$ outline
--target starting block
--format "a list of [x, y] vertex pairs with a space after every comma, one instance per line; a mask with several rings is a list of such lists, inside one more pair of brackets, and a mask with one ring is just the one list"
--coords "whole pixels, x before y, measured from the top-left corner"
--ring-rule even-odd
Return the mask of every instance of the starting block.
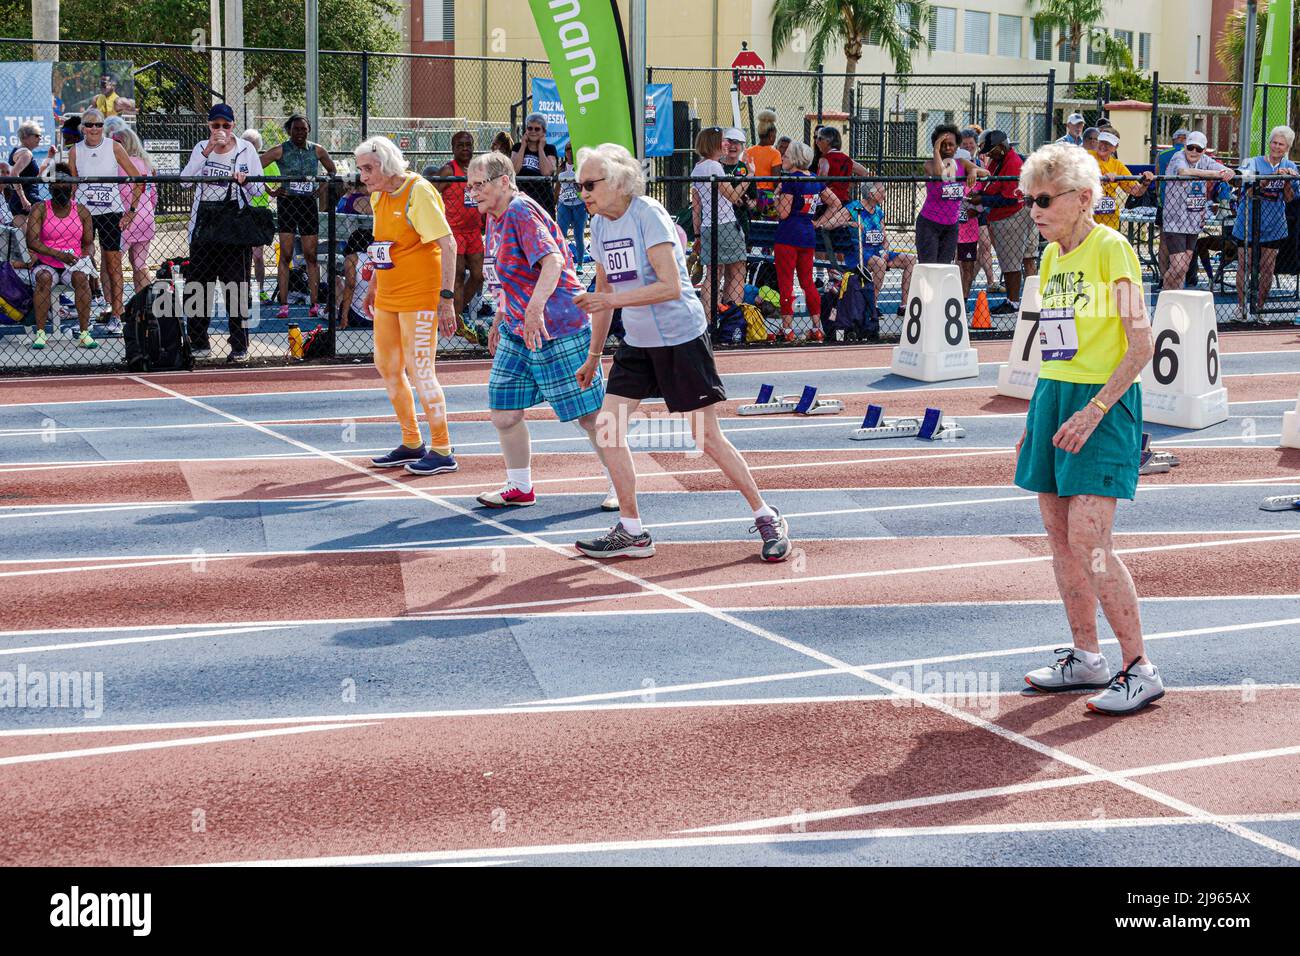
[[869, 440], [891, 438], [915, 437], [921, 440], [938, 441], [965, 437], [965, 430], [953, 420], [944, 420], [939, 409], [927, 408], [923, 418], [910, 417], [885, 418], [882, 405], [869, 404], [862, 424], [850, 437], [854, 440]]
[[761, 386], [755, 403], [741, 406], [737, 410], [737, 414], [744, 416], [772, 414], [823, 415], [840, 413], [844, 408], [844, 403], [839, 400], [821, 400], [817, 398], [817, 386], [805, 386], [800, 396], [774, 397], [775, 385], [765, 384]]
[[1300, 511], [1300, 495], [1283, 495], [1269, 497], [1264, 499], [1260, 506], [1260, 510], [1273, 511], [1284, 511], [1295, 510]]
[[1180, 460], [1170, 452], [1152, 450], [1150, 446], [1151, 438], [1150, 433], [1143, 433], [1140, 460], [1139, 474], [1144, 475], [1166, 473], [1181, 464]]

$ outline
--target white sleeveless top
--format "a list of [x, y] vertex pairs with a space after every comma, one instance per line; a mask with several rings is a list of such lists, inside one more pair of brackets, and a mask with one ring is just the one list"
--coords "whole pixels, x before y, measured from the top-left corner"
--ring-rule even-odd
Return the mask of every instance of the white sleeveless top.
[[[90, 148], [83, 141], [73, 147], [79, 177], [120, 176], [124, 175], [119, 169], [114, 150], [114, 141], [106, 138], [98, 147]], [[86, 206], [91, 215], [125, 212], [125, 208], [119, 186], [111, 183], [89, 183], [78, 186], [76, 201]]]
[[362, 276], [362, 269], [369, 260], [368, 254], [364, 252], [358, 252], [355, 268], [356, 281], [352, 300], [350, 304], [350, 309], [360, 315], [365, 316], [364, 304], [368, 290], [369, 284]]

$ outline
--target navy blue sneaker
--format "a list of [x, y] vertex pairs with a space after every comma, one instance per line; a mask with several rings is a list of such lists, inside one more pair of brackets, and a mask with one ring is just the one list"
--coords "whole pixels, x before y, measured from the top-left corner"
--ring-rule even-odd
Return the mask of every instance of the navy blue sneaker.
[[405, 465], [406, 471], [412, 474], [425, 476], [458, 471], [458, 464], [452, 455], [443, 456], [434, 451], [430, 451], [417, 461], [409, 462]]
[[427, 452], [427, 447], [423, 443], [417, 447], [413, 448], [404, 445], [400, 445], [395, 449], [385, 455], [371, 459], [372, 465], [376, 467], [399, 467], [409, 462], [417, 461], [424, 457]]

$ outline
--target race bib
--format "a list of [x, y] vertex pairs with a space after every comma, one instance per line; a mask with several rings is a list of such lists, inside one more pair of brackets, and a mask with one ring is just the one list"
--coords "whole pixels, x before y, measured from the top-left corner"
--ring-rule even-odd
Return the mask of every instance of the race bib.
[[969, 212], [967, 208], [963, 208], [960, 212], [958, 218], [958, 224], [965, 224], [969, 219]]
[[604, 267], [608, 281], [615, 283], [634, 281], [638, 278], [637, 264], [634, 257], [633, 240], [629, 239], [610, 240], [604, 244]]
[[1186, 208], [1188, 212], [1195, 213], [1204, 213], [1206, 206], [1206, 197], [1202, 195], [1191, 194], [1187, 196], [1186, 203]]
[[474, 208], [478, 208], [478, 203], [473, 197], [467, 185], [463, 190], [463, 204], [465, 207]]
[[309, 182], [290, 182], [288, 185], [290, 194], [300, 196], [312, 195], [316, 189], [316, 184]]
[[83, 191], [81, 200], [84, 205], [98, 207], [110, 207], [112, 203], [112, 196], [116, 187], [111, 184], [95, 183], [97, 184], [86, 184], [82, 187]]
[[540, 161], [538, 156], [530, 153], [526, 153], [523, 158], [521, 165], [523, 168], [532, 169], [540, 169]]
[[1115, 197], [1110, 196], [1105, 196], [1098, 201], [1094, 208], [1094, 214], [1113, 214], [1117, 209]]
[[495, 256], [485, 255], [483, 261], [483, 266], [484, 282], [489, 291], [495, 294], [501, 291], [502, 285], [495, 266]]
[[869, 230], [864, 233], [864, 243], [875, 246], [883, 245], [885, 237], [883, 230], [875, 229], [877, 230]]
[[368, 245], [367, 253], [375, 269], [390, 269], [395, 266], [391, 256], [392, 241], [375, 241]]
[[1054, 309], [1043, 308], [1040, 313], [1039, 332], [1040, 347], [1043, 361], [1070, 361], [1078, 352], [1078, 336], [1073, 307]]
[[961, 200], [964, 196], [964, 183], [959, 181], [944, 182], [941, 188], [941, 198], [944, 200]]

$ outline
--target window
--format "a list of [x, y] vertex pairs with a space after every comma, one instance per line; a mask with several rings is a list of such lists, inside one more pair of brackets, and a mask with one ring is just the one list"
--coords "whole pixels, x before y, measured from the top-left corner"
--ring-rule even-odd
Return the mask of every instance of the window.
[[1149, 69], [1151, 56], [1151, 34], [1147, 33], [1139, 33], [1139, 48], [1137, 68], [1143, 70]]
[[[1080, 63], [1080, 51], [1074, 48], [1070, 41], [1068, 32], [1062, 29], [1060, 46], [1058, 47], [1059, 53], [1059, 58], [1061, 62], [1069, 62]], [[1086, 33], [1082, 34], [1086, 38]]]
[[1021, 54], [1021, 42], [1022, 18], [1018, 16], [998, 15], [998, 55], [1006, 57], [1019, 58]]
[[964, 27], [965, 32], [964, 43], [964, 52], [970, 54], [989, 55], [990, 13], [967, 10], [965, 14]]
[[929, 22], [929, 47], [931, 51], [944, 52], [955, 52], [955, 42], [956, 8], [934, 7]]
[[1133, 50], [1133, 31], [1116, 29], [1114, 32], [1115, 38], [1126, 46], [1131, 54]]
[[1052, 59], [1053, 31], [1051, 26], [1041, 24], [1037, 21], [1033, 21], [1033, 33], [1036, 59], [1046, 61]]
[[[910, 26], [910, 15], [908, 7], [901, 3], [896, 5], [896, 19], [898, 24], [903, 30], [907, 30]], [[879, 46], [881, 42], [881, 36], [878, 30], [873, 29], [869, 34], [867, 41], [868, 45]]]
[[1094, 28], [1090, 31], [1089, 40], [1087, 61], [1089, 65], [1102, 65], [1102, 53], [1104, 49], [1106, 36], [1106, 30], [1103, 28]]
[[454, 11], [454, 0], [423, 0], [423, 38], [425, 42], [451, 41], [455, 40]]

